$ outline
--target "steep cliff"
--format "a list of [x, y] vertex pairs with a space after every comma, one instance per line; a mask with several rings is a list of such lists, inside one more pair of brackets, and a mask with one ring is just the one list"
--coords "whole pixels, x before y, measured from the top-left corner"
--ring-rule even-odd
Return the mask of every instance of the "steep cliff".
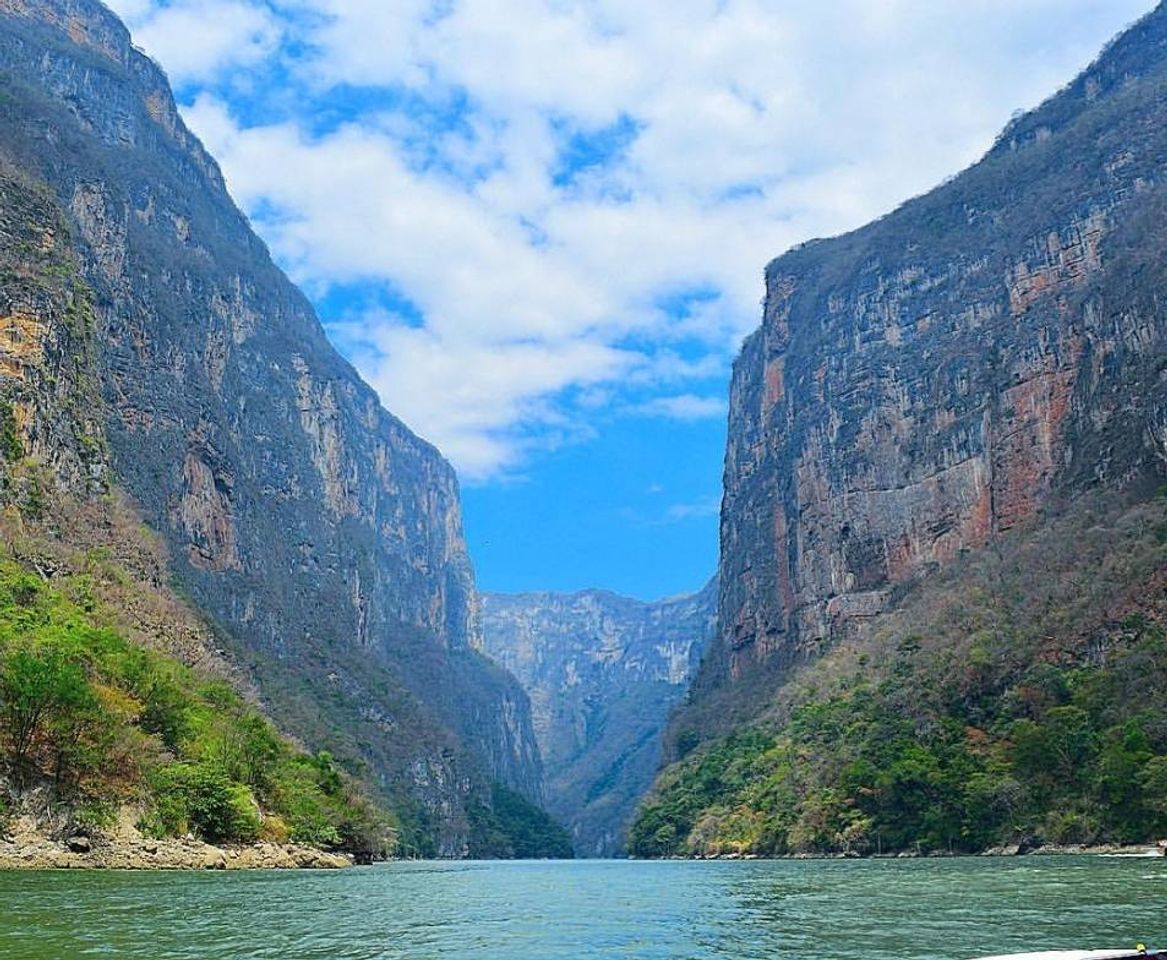
[[80, 268], [72, 250], [68, 225], [53, 195], [42, 185], [31, 181], [0, 158], [0, 470], [4, 478], [2, 494], [8, 503], [27, 502], [44, 482], [82, 497], [105, 491], [108, 480], [108, 452], [103, 433], [91, 292], [80, 277]]
[[[124, 27], [96, 0], [0, 0], [0, 140], [9, 164], [46, 185], [65, 211], [91, 309], [79, 320], [96, 328], [95, 391], [103, 400], [66, 429], [85, 432], [100, 415], [113, 474], [171, 548], [176, 579], [251, 670], [276, 717], [315, 746], [327, 747], [358, 767], [405, 811], [423, 848], [451, 856], [466, 852], [468, 802], [489, 805], [492, 779], [538, 800], [542, 778], [525, 695], [513, 680], [482, 656], [478, 601], [462, 534], [456, 478], [441, 456], [382, 409], [375, 395], [329, 345], [308, 303], [275, 266], [227, 195], [218, 167], [182, 123], [162, 72], [134, 48]], [[4, 353], [11, 358], [37, 339], [34, 311], [10, 308]], [[13, 415], [30, 419], [29, 438], [53, 457], [52, 429], [19, 397]], [[102, 466], [78, 462], [67, 469], [102, 483]]]
[[983, 161], [943, 186], [853, 234], [801, 246], [768, 265], [762, 328], [749, 338], [734, 368], [721, 530], [720, 625], [715, 647], [697, 686], [707, 693], [771, 672], [770, 684], [788, 666], [814, 656], [845, 627], [887, 609], [898, 587], [1095, 486], [1124, 488], [1163, 474], [1167, 455], [1167, 388], [1163, 366], [1167, 334], [1159, 279], [1167, 260], [1163, 214], [1167, 206], [1167, 9], [1160, 7], [1113, 44], [1086, 72], [1042, 107], [1012, 123]]
[[718, 632], [687, 702], [672, 718], [666, 749], [674, 761], [634, 824], [632, 847], [641, 854], [979, 848], [1000, 842], [1147, 840], [1166, 827], [1167, 730], [1152, 694], [1167, 672], [1164, 501], [1153, 497], [1167, 472], [1167, 15], [1163, 4], [1115, 41], [1083, 74], [1038, 109], [1013, 121], [983, 160], [951, 181], [852, 234], [795, 248], [767, 267], [763, 322], [735, 362], [725, 474]]
[[517, 677], [530, 697], [536, 736], [546, 765], [548, 810], [569, 827], [579, 856], [609, 856], [623, 852], [626, 831], [637, 803], [651, 783], [660, 761], [660, 736], [670, 710], [685, 691], [715, 626], [717, 589], [713, 581], [699, 593], [648, 604], [599, 590], [572, 594], [537, 593], [517, 595], [488, 594], [483, 597], [485, 650]]
[[[195, 833], [204, 840], [244, 843], [262, 838], [340, 848], [364, 860], [393, 850], [394, 825], [324, 756], [312, 757], [279, 735], [254, 706], [254, 691], [221, 655], [216, 635], [168, 586], [166, 551], [111, 483], [92, 296], [73, 248], [67, 215], [48, 188], [0, 161], [0, 544], [0, 827], [11, 862], [18, 866], [37, 856], [32, 848], [67, 853], [46, 841], [81, 834], [81, 844], [116, 853], [140, 866], [165, 865], [157, 840]], [[211, 850], [186, 850], [187, 863], [201, 864]], [[309, 854], [304, 863], [343, 862]]]

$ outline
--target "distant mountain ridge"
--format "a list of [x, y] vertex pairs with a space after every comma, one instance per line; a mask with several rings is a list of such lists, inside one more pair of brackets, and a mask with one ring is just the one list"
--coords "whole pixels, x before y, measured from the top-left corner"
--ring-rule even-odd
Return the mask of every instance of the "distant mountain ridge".
[[594, 589], [577, 593], [484, 594], [483, 599], [485, 650], [517, 677], [531, 699], [534, 728], [547, 771], [547, 808], [569, 828], [579, 856], [613, 856], [624, 851], [625, 833], [637, 803], [650, 784], [659, 764], [661, 734], [670, 710], [683, 695], [714, 630], [717, 586], [713, 581], [700, 592], [649, 603]]
[[[183, 124], [162, 71], [132, 46], [127, 29], [97, 0], [0, 0], [0, 148], [8, 164], [47, 186], [65, 212], [92, 305], [102, 423], [111, 475], [134, 499], [170, 548], [179, 585], [230, 641], [283, 726], [361, 770], [402, 813], [407, 838], [423, 851], [450, 857], [470, 853], [472, 807], [479, 828], [496, 780], [538, 803], [542, 795], [542, 774], [526, 697], [515, 681], [483, 656], [478, 600], [462, 529], [457, 481], [447, 461], [382, 408], [375, 394], [329, 344], [308, 302], [277, 268], [227, 194], [218, 167]], [[51, 462], [55, 440], [44, 430], [36, 441]]]

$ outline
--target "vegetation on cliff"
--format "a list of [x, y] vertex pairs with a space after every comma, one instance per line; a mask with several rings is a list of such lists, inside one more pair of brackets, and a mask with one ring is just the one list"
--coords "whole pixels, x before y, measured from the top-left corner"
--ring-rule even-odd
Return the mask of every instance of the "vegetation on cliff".
[[775, 855], [804, 852], [977, 851], [996, 844], [1139, 842], [1167, 834], [1167, 717], [1161, 700], [1167, 676], [1167, 498], [1128, 507], [1082, 502], [1061, 518], [1013, 534], [906, 593], [898, 609], [838, 643], [823, 659], [794, 673], [760, 721], [701, 749], [671, 769], [638, 814], [629, 845], [640, 856], [748, 853]]
[[476, 859], [536, 859], [541, 858], [572, 859], [574, 854], [570, 835], [556, 820], [521, 795], [497, 783], [492, 790], [489, 806], [479, 802], [471, 802], [468, 806], [468, 815], [471, 828], [469, 838], [469, 856]]
[[39, 795], [43, 813], [65, 830], [111, 825], [122, 806], [140, 810], [139, 828], [159, 838], [190, 833], [208, 842], [293, 841], [370, 856], [391, 851], [392, 827], [324, 754], [309, 755], [280, 737], [264, 717], [221, 678], [188, 668], [174, 659], [134, 644], [109, 624], [116, 618], [95, 597], [94, 576], [110, 576], [110, 560], [98, 550], [88, 557], [89, 571], [47, 579], [11, 559], [0, 560], [0, 792], [4, 808], [15, 811], [30, 794]]

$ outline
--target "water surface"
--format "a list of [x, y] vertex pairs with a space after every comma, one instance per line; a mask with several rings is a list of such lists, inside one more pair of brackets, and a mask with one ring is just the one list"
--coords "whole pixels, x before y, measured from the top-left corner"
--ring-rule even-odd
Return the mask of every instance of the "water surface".
[[988, 953], [1167, 941], [1167, 861], [1063, 857], [991, 860], [739, 862], [403, 863], [337, 872], [192, 873], [0, 872], [0, 959], [59, 960], [76, 957], [161, 958], [289, 958], [448, 960], [578, 960], [582, 958], [643, 958], [649, 960], [872, 958], [879, 960], [961, 960]]

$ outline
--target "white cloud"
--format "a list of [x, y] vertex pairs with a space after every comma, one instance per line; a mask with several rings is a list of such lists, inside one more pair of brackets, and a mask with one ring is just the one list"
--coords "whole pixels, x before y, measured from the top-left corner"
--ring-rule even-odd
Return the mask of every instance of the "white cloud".
[[692, 394], [677, 395], [656, 397], [635, 407], [634, 412], [647, 416], [690, 421], [724, 417], [726, 410], [726, 402], [720, 397], [699, 396]]
[[691, 519], [715, 516], [720, 512], [720, 499], [716, 497], [707, 497], [694, 502], [675, 504], [669, 507], [665, 516], [665, 523], [676, 523]]
[[146, 0], [115, 0], [113, 7], [132, 29], [135, 42], [162, 65], [175, 83], [188, 83], [211, 79], [229, 69], [244, 69], [260, 62], [275, 53], [284, 30], [273, 12], [265, 5], [244, 0], [179, 0], [163, 6]]
[[498, 342], [486, 344], [444, 338], [428, 330], [405, 327], [387, 315], [377, 319], [365, 316], [357, 328], [347, 330], [350, 350], [360, 371], [381, 396], [390, 399], [389, 408], [409, 424], [426, 424], [425, 434], [443, 437], [442, 449], [470, 479], [478, 479], [515, 464], [517, 457], [536, 447], [549, 447], [578, 438], [584, 426], [571, 422], [543, 399], [568, 386], [612, 381], [637, 361], [634, 357], [599, 342], [577, 339], [552, 342]]
[[[143, 44], [175, 75], [206, 87], [185, 115], [220, 160], [233, 192], [294, 277], [315, 293], [353, 282], [393, 288], [409, 318], [372, 308], [362, 316], [326, 317], [390, 409], [444, 450], [465, 473], [482, 479], [517, 467], [538, 448], [585, 435], [597, 415], [722, 416], [725, 403], [711, 395], [710, 378], [723, 377], [741, 336], [758, 323], [762, 266], [794, 242], [856, 226], [975, 160], [1016, 107], [1032, 105], [1074, 74], [1113, 32], [1150, 6], [1150, 0], [725, 0], [294, 0], [213, 0], [215, 16], [191, 0], [145, 9], [143, 0], [118, 0]], [[275, 66], [292, 79], [293, 91], [246, 92], [252, 71]], [[609, 150], [602, 136], [622, 124], [630, 134]], [[263, 116], [264, 99], [278, 115], [249, 127], [236, 118]]]
[[104, 0], [107, 6], [112, 10], [129, 25], [133, 25], [137, 21], [146, 16], [152, 10], [152, 0]]

